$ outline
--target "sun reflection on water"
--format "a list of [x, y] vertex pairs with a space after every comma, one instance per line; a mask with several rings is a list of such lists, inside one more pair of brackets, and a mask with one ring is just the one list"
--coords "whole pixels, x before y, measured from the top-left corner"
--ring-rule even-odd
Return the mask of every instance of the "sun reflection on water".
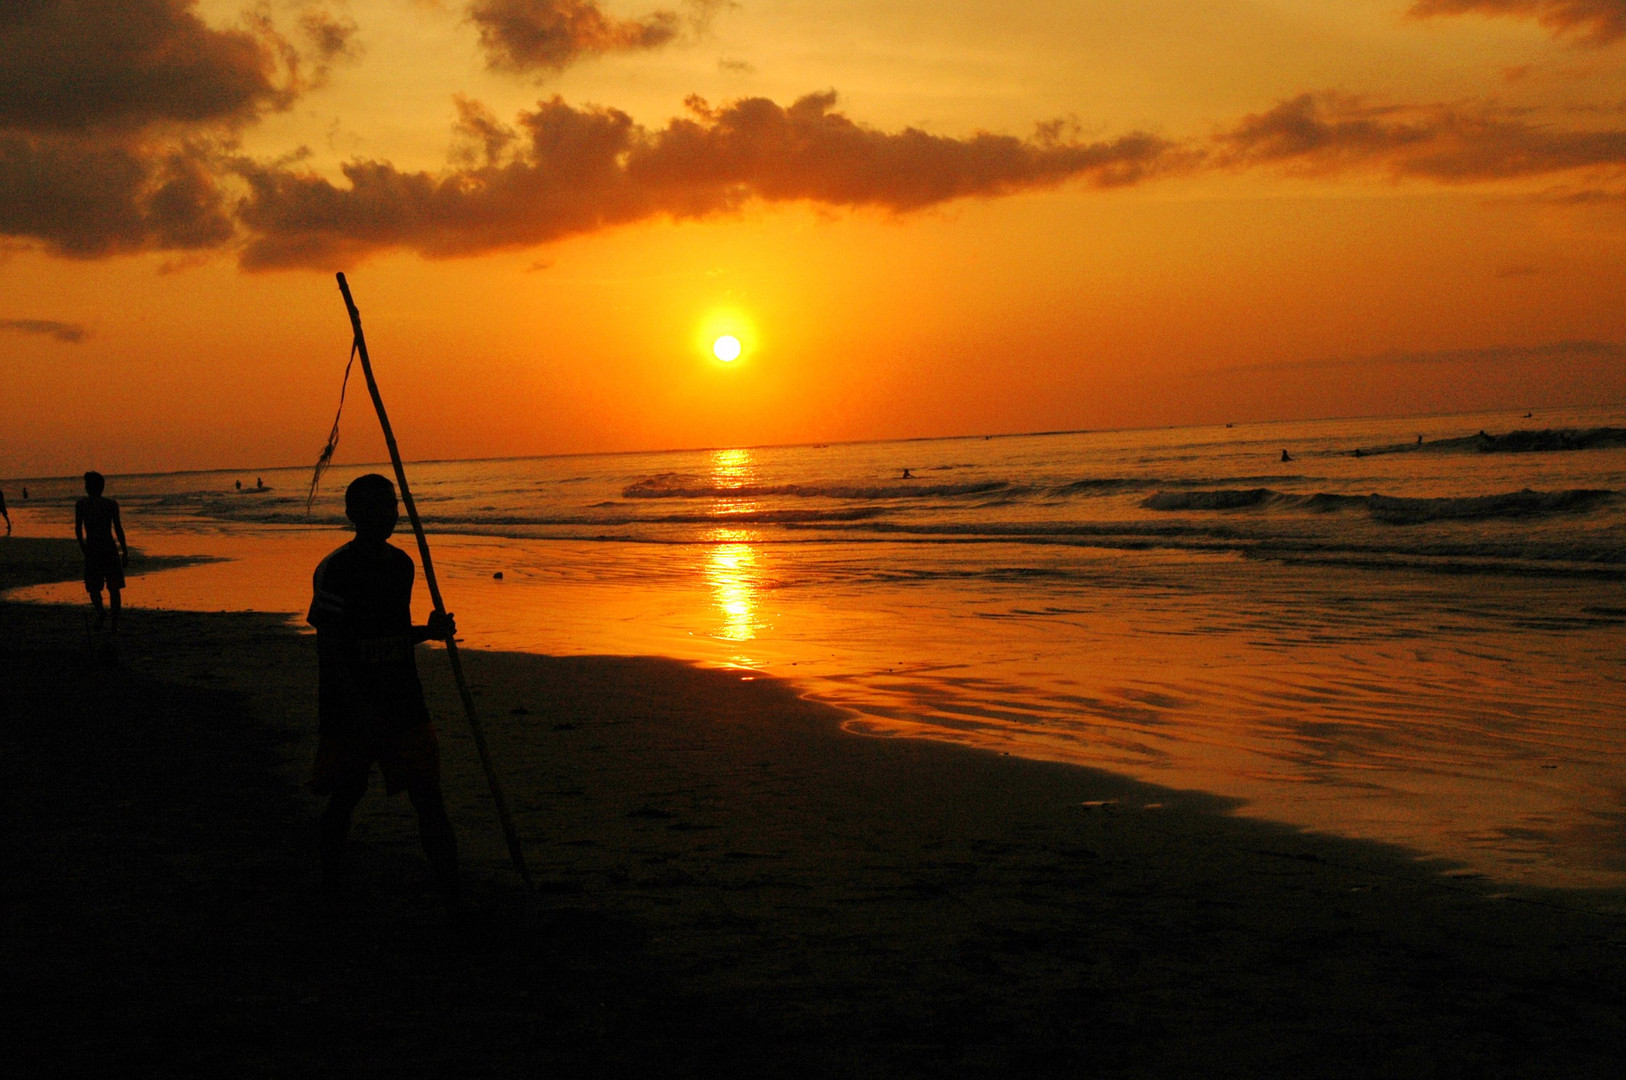
[[[760, 628], [758, 617], [760, 574], [755, 546], [749, 543], [714, 541], [708, 552], [705, 573], [712, 591], [714, 604], [721, 614], [723, 621], [715, 636], [731, 641], [744, 642], [755, 639]], [[719, 532], [738, 532], [738, 530], [719, 530]]]
[[[742, 643], [754, 640], [763, 628], [760, 618], [760, 594], [763, 577], [754, 532], [741, 528], [716, 528], [707, 535], [708, 549], [703, 573], [712, 592], [712, 602], [723, 620], [713, 635], [722, 640]], [[755, 500], [730, 494], [755, 483], [756, 479], [756, 462], [750, 449], [715, 450], [711, 457], [711, 478], [719, 496], [711, 512], [719, 516], [747, 513], [756, 508]], [[734, 657], [736, 663], [750, 664], [749, 657]]]
[[714, 450], [711, 455], [712, 478], [716, 487], [724, 490], [741, 488], [754, 482], [756, 478], [756, 463], [751, 450], [744, 448]]

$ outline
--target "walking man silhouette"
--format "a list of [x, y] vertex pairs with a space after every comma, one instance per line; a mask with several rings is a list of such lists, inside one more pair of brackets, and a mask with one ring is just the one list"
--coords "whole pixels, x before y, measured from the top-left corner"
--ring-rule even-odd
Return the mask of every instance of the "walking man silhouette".
[[105, 479], [98, 471], [87, 471], [84, 475], [84, 484], [87, 495], [77, 500], [75, 510], [75, 533], [85, 560], [84, 581], [96, 614], [95, 630], [100, 632], [107, 617], [101, 594], [103, 587], [107, 588], [112, 631], [117, 633], [121, 608], [121, 592], [125, 584], [124, 570], [128, 565], [128, 548], [117, 502], [104, 497]]

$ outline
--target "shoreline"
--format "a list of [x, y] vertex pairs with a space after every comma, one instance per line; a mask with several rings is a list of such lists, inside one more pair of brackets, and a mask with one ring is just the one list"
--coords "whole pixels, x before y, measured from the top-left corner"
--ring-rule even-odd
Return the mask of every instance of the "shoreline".
[[5, 971], [9, 1013], [59, 1074], [115, 1062], [280, 1074], [340, 1065], [364, 1075], [698, 1074], [835, 1076], [1044, 1075], [1403, 1075], [1422, 1058], [1464, 1075], [1612, 1076], [1626, 1044], [1626, 924], [1586, 894], [1549, 890], [1521, 901], [1376, 843], [1340, 840], [1228, 815], [1223, 801], [1094, 772], [921, 740], [857, 738], [783, 682], [650, 657], [548, 657], [468, 651], [464, 657], [541, 894], [526, 900], [508, 862], [444, 665], [427, 649], [419, 664], [442, 737], [448, 797], [476, 915], [454, 931], [440, 926], [408, 806], [373, 789], [357, 814], [355, 913], [335, 922], [317, 904], [313, 825], [320, 803], [299, 788], [314, 740], [314, 650], [280, 618], [129, 609], [117, 665], [87, 656], [80, 611], [0, 601], [8, 809]]

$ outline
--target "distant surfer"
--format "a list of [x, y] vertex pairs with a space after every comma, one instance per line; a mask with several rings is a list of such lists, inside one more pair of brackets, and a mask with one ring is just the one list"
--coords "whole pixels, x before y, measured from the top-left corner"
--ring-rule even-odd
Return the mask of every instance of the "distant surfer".
[[901, 479], [914, 479], [911, 469], [906, 467], [902, 469]]
[[240, 480], [235, 480], [235, 486], [236, 490], [240, 492], [242, 489], [242, 484]]
[[1365, 456], [1363, 449], [1357, 447], [1353, 452], [1354, 457], [1360, 458]]
[[1422, 445], [1424, 441], [1423, 435], [1419, 433], [1416, 437], [1416, 445]]
[[75, 535], [85, 559], [84, 582], [96, 614], [95, 630], [100, 633], [106, 618], [101, 592], [103, 587], [107, 588], [112, 630], [117, 633], [121, 609], [121, 590], [126, 585], [123, 571], [128, 565], [128, 549], [117, 502], [103, 496], [106, 480], [98, 471], [87, 471], [84, 475], [86, 496], [77, 500], [75, 510]]
[[1280, 461], [1285, 463], [1293, 460], [1286, 448], [1281, 451]]

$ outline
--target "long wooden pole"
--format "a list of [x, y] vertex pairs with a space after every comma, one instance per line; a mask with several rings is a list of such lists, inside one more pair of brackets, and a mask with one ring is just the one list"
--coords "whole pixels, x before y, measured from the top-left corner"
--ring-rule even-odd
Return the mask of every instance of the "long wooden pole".
[[[438, 585], [426, 536], [407, 482], [401, 456], [371, 366], [358, 308], [354, 302], [343, 272], [336, 277], [354, 331], [354, 343], [360, 359], [367, 386], [376, 410], [395, 473], [399, 493], [415, 535], [425, 578], [434, 610], [444, 616], [445, 608]], [[505, 836], [512, 863], [528, 888], [534, 888], [522, 851], [517, 831], [501, 785], [493, 764], [473, 698], [465, 678], [455, 640], [449, 637], [445, 642], [445, 649]]]

